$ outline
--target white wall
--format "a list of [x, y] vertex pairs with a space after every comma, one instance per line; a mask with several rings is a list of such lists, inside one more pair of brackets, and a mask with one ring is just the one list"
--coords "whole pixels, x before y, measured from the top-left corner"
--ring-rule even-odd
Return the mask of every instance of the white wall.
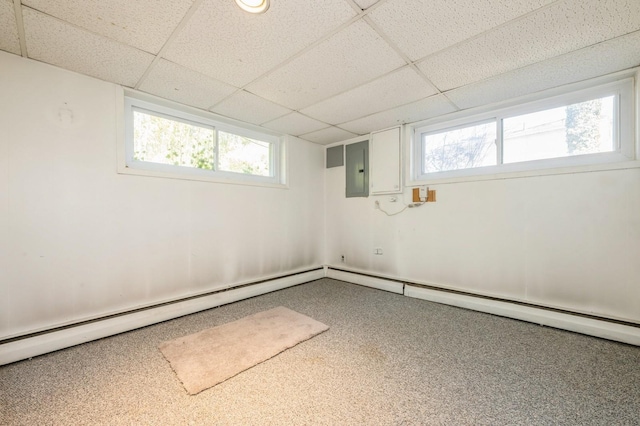
[[[391, 212], [399, 210], [399, 203], [389, 203], [389, 196], [345, 199], [344, 167], [326, 169], [326, 258], [329, 265], [444, 287], [640, 323], [640, 169], [614, 170], [585, 173], [449, 184], [429, 187], [437, 190], [437, 201], [389, 218], [374, 208], [375, 199]], [[402, 196], [407, 204], [412, 201], [408, 189]], [[373, 248], [383, 248], [383, 256], [373, 255]], [[346, 263], [340, 263], [340, 254], [346, 255]]]
[[116, 174], [117, 107], [115, 85], [0, 52], [0, 291], [0, 338], [15, 335], [237, 284], [318, 266], [323, 264], [323, 148], [292, 137], [288, 148], [290, 189], [280, 189], [134, 176]]
[[[438, 191], [437, 201], [390, 218], [373, 208], [376, 198], [391, 212], [398, 207], [385, 197], [344, 198], [344, 167], [323, 170], [324, 147], [293, 139], [290, 144], [290, 190], [122, 175], [116, 174], [116, 86], [0, 51], [0, 338], [42, 329], [315, 266], [325, 263], [402, 279], [632, 321], [640, 322], [640, 169], [618, 170], [431, 186]], [[382, 257], [372, 254], [375, 247], [384, 248]], [[347, 264], [340, 263], [339, 255], [346, 254]], [[402, 197], [409, 203], [409, 190]]]

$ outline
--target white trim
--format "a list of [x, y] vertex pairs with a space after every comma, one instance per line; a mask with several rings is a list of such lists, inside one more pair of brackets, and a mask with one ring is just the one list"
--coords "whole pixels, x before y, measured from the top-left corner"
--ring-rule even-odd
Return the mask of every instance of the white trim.
[[547, 169], [538, 169], [515, 171], [500, 173], [492, 173], [460, 176], [443, 179], [439, 179], [412, 181], [404, 186], [411, 187], [426, 185], [434, 185], [460, 183], [523, 178], [537, 177], [558, 175], [584, 173], [619, 170], [623, 170], [640, 168], [640, 161], [634, 160], [632, 161], [613, 161], [608, 163], [604, 163], [565, 167], [558, 167]]
[[323, 269], [316, 270], [276, 279], [270, 281], [187, 300], [92, 322], [85, 324], [10, 342], [0, 345], [0, 365], [7, 364], [76, 345], [128, 331], [238, 301], [304, 283], [323, 278], [325, 273]]
[[[635, 161], [638, 149], [638, 118], [635, 113], [638, 100], [636, 80], [640, 74], [640, 70], [636, 69], [541, 92], [497, 105], [492, 108], [480, 107], [454, 113], [410, 125], [403, 140], [405, 152], [409, 159], [406, 175], [406, 186], [487, 180], [529, 176], [540, 176], [566, 173], [567, 169], [571, 168], [571, 173], [588, 172], [595, 168], [614, 169], [618, 163], [627, 163], [624, 168], [630, 168], [630, 163]], [[473, 124], [479, 122], [505, 118], [555, 107], [564, 104], [580, 102], [587, 99], [606, 95], [615, 93], [621, 106], [616, 131], [617, 150], [611, 152], [563, 157], [490, 166], [425, 174], [422, 173], [421, 158], [422, 145], [420, 135]]]
[[394, 280], [391, 276], [380, 274], [376, 277], [365, 275], [367, 271], [357, 271], [352, 268], [348, 271], [338, 270], [336, 266], [325, 265], [327, 279], [331, 278], [401, 294], [409, 297], [416, 298], [515, 319], [621, 342], [640, 346], [640, 323], [637, 327], [604, 320], [582, 316], [579, 312], [575, 314], [555, 311], [553, 307], [536, 307], [508, 301], [489, 299], [487, 295], [468, 295], [452, 292], [445, 286], [441, 286], [443, 290], [423, 288], [401, 279]]
[[640, 346], [640, 327], [636, 327], [574, 315], [505, 302], [417, 287], [406, 284], [404, 294], [410, 297], [487, 313], [566, 330], [602, 338]]
[[[527, 304], [532, 305], [531, 301], [525, 298], [520, 298], [512, 296], [507, 296], [503, 293], [486, 291], [470, 290], [469, 288], [424, 280], [420, 280], [413, 278], [383, 273], [345, 266], [328, 264], [327, 269], [337, 269], [360, 275], [370, 276], [391, 281], [404, 283], [405, 285], [409, 285], [432, 288], [437, 290], [456, 293], [469, 294], [474, 297], [488, 298], [507, 301], [519, 304]], [[586, 316], [591, 316], [598, 315], [591, 311], [583, 311], [573, 308], [568, 308], [562, 305], [549, 303], [534, 303], [542, 309], [546, 309], [566, 311]], [[610, 320], [631, 323], [636, 323], [640, 328], [640, 318], [623, 317], [603, 314], [602, 317]]]
[[[117, 94], [117, 111], [118, 117], [117, 156], [117, 172], [121, 174], [222, 183], [272, 187], [277, 188], [288, 188], [286, 170], [287, 166], [286, 151], [287, 138], [266, 129], [228, 119], [217, 115], [138, 92], [133, 90], [120, 88]], [[270, 165], [271, 176], [263, 176], [215, 170], [207, 170], [133, 160], [133, 133], [132, 114], [133, 110], [140, 110], [179, 121], [214, 129], [217, 138], [217, 130], [267, 142], [270, 144]]]
[[367, 276], [355, 273], [328, 268], [326, 277], [357, 284], [382, 290], [399, 294], [403, 294], [404, 284], [397, 282], [384, 279]]

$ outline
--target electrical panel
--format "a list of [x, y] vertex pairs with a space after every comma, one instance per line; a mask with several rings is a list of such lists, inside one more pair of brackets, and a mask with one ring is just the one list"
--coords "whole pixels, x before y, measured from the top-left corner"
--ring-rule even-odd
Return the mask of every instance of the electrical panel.
[[346, 165], [345, 169], [346, 175], [346, 197], [368, 197], [369, 193], [369, 140], [346, 145]]
[[344, 165], [344, 145], [341, 145], [332, 147], [326, 149], [326, 168], [330, 168], [342, 166]]

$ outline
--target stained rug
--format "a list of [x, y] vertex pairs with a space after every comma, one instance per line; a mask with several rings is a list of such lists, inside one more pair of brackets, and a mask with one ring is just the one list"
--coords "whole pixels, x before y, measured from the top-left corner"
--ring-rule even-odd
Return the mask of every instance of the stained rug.
[[275, 356], [284, 351], [329, 329], [328, 326], [304, 315], [283, 307], [279, 307], [254, 314], [235, 321], [208, 329], [183, 337], [161, 343], [159, 349], [167, 360], [189, 394], [194, 395], [218, 384], [250, 368]]

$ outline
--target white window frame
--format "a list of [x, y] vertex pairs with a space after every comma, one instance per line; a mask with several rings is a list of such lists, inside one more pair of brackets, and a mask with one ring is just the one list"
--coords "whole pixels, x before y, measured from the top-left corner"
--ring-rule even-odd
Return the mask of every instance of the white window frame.
[[[542, 92], [533, 99], [529, 97], [526, 101], [511, 103], [507, 106], [478, 112], [479, 108], [449, 115], [445, 118], [431, 120], [412, 125], [407, 133], [411, 135], [408, 145], [410, 150], [409, 185], [421, 185], [427, 183], [440, 183], [520, 177], [530, 175], [554, 174], [580, 170], [598, 165], [613, 165], [636, 160], [636, 145], [635, 128], [636, 124], [635, 101], [636, 97], [635, 78], [629, 76], [629, 72], [615, 78], [608, 78], [606, 83], [599, 79], [595, 82], [584, 82], [577, 85], [571, 85], [561, 90], [556, 89]], [[615, 150], [611, 152], [578, 155], [502, 164], [502, 120], [507, 118], [581, 102], [592, 99], [616, 94], [617, 101], [614, 105], [614, 141]], [[422, 135], [439, 132], [495, 120], [497, 129], [497, 147], [498, 165], [428, 173], [423, 173]]]
[[[250, 125], [245, 125], [192, 108], [142, 94], [129, 91], [121, 93], [123, 123], [122, 124], [124, 136], [118, 143], [118, 173], [167, 178], [224, 183], [277, 187], [286, 188], [285, 158], [285, 139], [281, 136]], [[163, 117], [168, 119], [213, 129], [215, 138], [215, 158], [218, 159], [218, 131], [229, 133], [270, 143], [270, 160], [269, 169], [272, 176], [264, 176], [226, 171], [214, 170], [206, 170], [190, 167], [148, 162], [134, 159], [133, 122], [133, 114], [135, 110]]]

